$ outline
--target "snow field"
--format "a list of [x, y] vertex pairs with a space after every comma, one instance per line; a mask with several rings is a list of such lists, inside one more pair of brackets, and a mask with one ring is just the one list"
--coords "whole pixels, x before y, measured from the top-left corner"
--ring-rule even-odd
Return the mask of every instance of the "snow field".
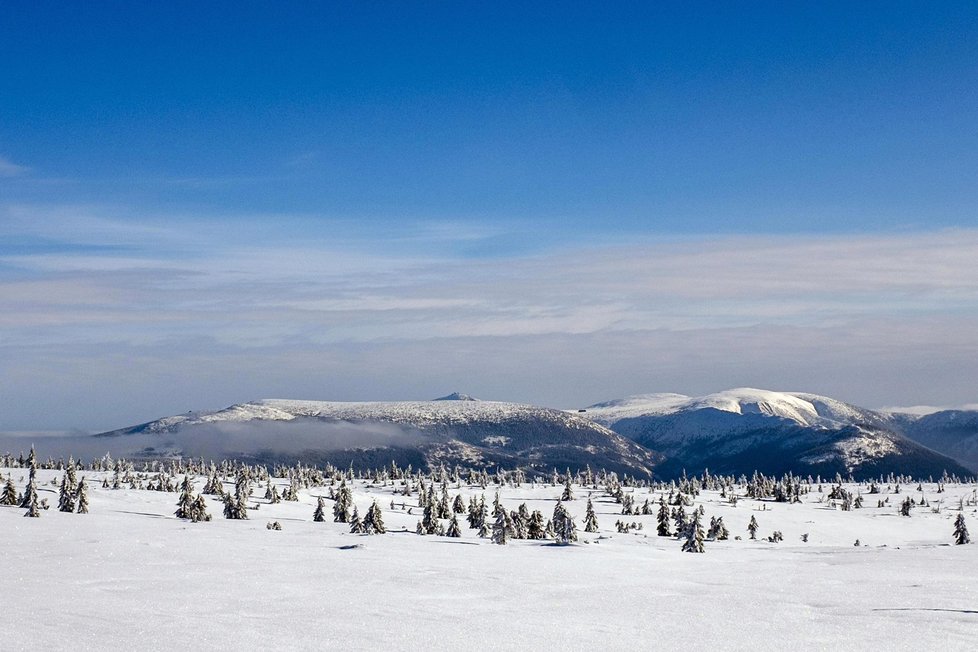
[[[38, 491], [53, 506], [37, 519], [22, 518], [23, 509], [0, 506], [0, 532], [4, 533], [0, 586], [6, 649], [238, 649], [248, 646], [309, 649], [456, 649], [460, 647], [652, 649], [689, 645], [731, 649], [972, 650], [978, 633], [978, 545], [949, 546], [959, 497], [972, 497], [975, 485], [922, 486], [930, 507], [916, 507], [908, 519], [896, 513], [905, 496], [920, 498], [915, 485], [903, 485], [899, 494], [869, 495], [861, 485], [865, 508], [845, 512], [828, 505], [829, 483], [794, 505], [741, 498], [735, 508], [713, 491], [703, 491], [686, 513], [703, 504], [705, 528], [711, 516], [723, 516], [732, 539], [706, 543], [706, 555], [682, 553], [679, 540], [655, 536], [656, 516], [622, 516], [619, 505], [602, 491], [574, 485], [575, 500], [564, 504], [577, 519], [581, 543], [567, 547], [536, 541], [513, 541], [502, 547], [477, 537], [460, 515], [462, 539], [416, 535], [417, 495], [398, 496], [399, 485], [353, 482], [354, 500], [362, 516], [376, 497], [390, 534], [374, 536], [351, 535], [346, 524], [312, 522], [317, 496], [328, 494], [325, 486], [301, 490], [299, 502], [266, 503], [263, 484], [256, 484], [249, 521], [225, 521], [219, 500], [207, 496], [212, 522], [194, 524], [174, 518], [178, 493], [101, 488], [103, 473], [81, 472], [89, 484], [90, 515], [56, 512], [58, 471], [39, 470]], [[549, 518], [563, 487], [546, 484], [501, 487], [500, 499], [508, 511], [525, 502]], [[784, 542], [749, 541], [746, 528], [752, 514], [760, 524], [759, 538], [781, 530]], [[584, 534], [582, 521], [590, 490], [601, 530]], [[620, 535], [614, 527], [616, 519], [644, 524], [642, 531]], [[973, 539], [978, 538], [978, 516], [971, 505], [964, 511]], [[654, 506], [661, 492], [634, 489], [636, 507], [647, 497]], [[2, 469], [22, 491], [27, 470]], [[482, 487], [449, 486], [449, 494], [480, 495]], [[265, 529], [272, 519], [282, 523], [282, 532]], [[484, 491], [490, 511], [496, 486]], [[890, 496], [890, 505], [877, 509], [876, 501]], [[415, 513], [399, 510], [401, 501]], [[276, 479], [280, 491], [289, 483]]]

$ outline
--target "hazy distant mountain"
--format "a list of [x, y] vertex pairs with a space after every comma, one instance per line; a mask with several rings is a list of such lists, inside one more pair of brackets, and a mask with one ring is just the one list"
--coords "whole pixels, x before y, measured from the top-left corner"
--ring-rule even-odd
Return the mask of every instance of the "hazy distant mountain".
[[111, 447], [127, 455], [160, 456], [179, 454], [209, 458], [228, 457], [266, 461], [330, 462], [336, 465], [381, 466], [396, 460], [401, 466], [429, 467], [440, 464], [482, 467], [529, 467], [546, 472], [589, 466], [646, 478], [660, 456], [583, 417], [558, 410], [527, 405], [476, 400], [457, 393], [441, 400], [417, 402], [374, 402], [354, 403], [283, 400], [264, 400], [234, 405], [222, 410], [169, 417], [99, 435], [116, 440]]
[[639, 395], [590, 406], [585, 413], [590, 419], [667, 456], [656, 472], [669, 476], [683, 471], [699, 472], [706, 468], [719, 473], [749, 473], [756, 469], [770, 473], [833, 474], [837, 472], [865, 477], [890, 472], [939, 477], [944, 471], [970, 476], [973, 472], [950, 457], [906, 435], [928, 433], [934, 443], [944, 444], [946, 430], [936, 418], [931, 430], [917, 418], [873, 411], [815, 394], [777, 392], [748, 388], [739, 388], [700, 397], [671, 394]]
[[928, 414], [889, 413], [893, 428], [920, 443], [955, 459], [971, 470], [978, 472], [978, 410], [939, 410]]

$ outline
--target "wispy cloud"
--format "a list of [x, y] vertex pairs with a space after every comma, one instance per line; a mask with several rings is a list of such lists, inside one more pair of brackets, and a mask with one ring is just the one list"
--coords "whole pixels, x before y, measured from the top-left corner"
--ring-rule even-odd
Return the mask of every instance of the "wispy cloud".
[[0, 155], [0, 177], [15, 177], [25, 174], [29, 171], [28, 167], [16, 164], [4, 156]]
[[[407, 225], [387, 238], [361, 234], [340, 223], [336, 239], [320, 224], [313, 233], [304, 222], [281, 222], [272, 230], [266, 221], [137, 219], [85, 209], [6, 208], [4, 230], [75, 246], [38, 252], [0, 252], [0, 356], [8, 360], [0, 407], [8, 414], [40, 402], [13, 398], [31, 392], [73, 392], [58, 374], [131, 393], [175, 383], [178, 368], [198, 379], [193, 395], [241, 399], [314, 387], [325, 374], [331, 380], [305, 396], [312, 398], [422, 398], [448, 384], [496, 396], [561, 403], [603, 399], [616, 387], [624, 394], [656, 389], [694, 392], [747, 384], [816, 391], [849, 390], [848, 398], [874, 404], [918, 401], [971, 402], [964, 368], [978, 359], [972, 335], [978, 311], [978, 230], [958, 230], [892, 234], [707, 238], [598, 245], [484, 259], [468, 257], [451, 243], [497, 237], [499, 229], [456, 229], [451, 223]], [[908, 360], [931, 382], [925, 391], [905, 377]], [[10, 422], [8, 428], [76, 426]], [[145, 389], [132, 382], [132, 373], [146, 374]], [[412, 394], [423, 378], [435, 386]], [[228, 388], [206, 390], [203, 378]], [[876, 385], [856, 389], [855, 377]], [[585, 387], [600, 378], [605, 391]], [[468, 387], [464, 378], [479, 379], [480, 387]], [[230, 397], [231, 386], [250, 393]]]

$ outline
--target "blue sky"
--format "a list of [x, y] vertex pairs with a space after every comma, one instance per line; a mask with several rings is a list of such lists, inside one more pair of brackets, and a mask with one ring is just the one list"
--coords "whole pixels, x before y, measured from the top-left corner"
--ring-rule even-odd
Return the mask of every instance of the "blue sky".
[[866, 404], [974, 401], [976, 295], [978, 240], [978, 9], [971, 3], [806, 3], [566, 4], [356, 3], [31, 3], [0, 4], [0, 306], [0, 429], [112, 427], [173, 412], [274, 395], [324, 399], [423, 398], [454, 390], [565, 407], [645, 391], [710, 391], [741, 384], [825, 392]]

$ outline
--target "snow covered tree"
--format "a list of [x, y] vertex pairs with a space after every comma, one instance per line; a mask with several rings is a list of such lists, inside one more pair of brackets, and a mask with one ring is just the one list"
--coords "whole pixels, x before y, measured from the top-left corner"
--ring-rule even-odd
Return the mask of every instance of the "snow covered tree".
[[374, 500], [363, 521], [363, 531], [367, 534], [383, 534], [387, 531], [383, 521], [382, 512], [376, 500]]
[[333, 507], [334, 522], [340, 522], [345, 523], [350, 522], [351, 517], [350, 512], [352, 505], [352, 492], [347, 486], [345, 481], [341, 481], [340, 487], [337, 493], [336, 500]]
[[203, 488], [202, 493], [212, 495], [216, 495], [220, 496], [224, 494], [223, 486], [217, 475], [217, 471], [213, 471], [209, 477], [207, 482]]
[[900, 506], [899, 513], [901, 516], [910, 517], [913, 504], [911, 497], [907, 496]]
[[36, 466], [31, 466], [29, 474], [29, 479], [21, 502], [20, 507], [25, 509], [29, 509], [32, 502], [36, 504], [38, 501], [36, 485]]
[[590, 533], [594, 533], [598, 531], [598, 523], [590, 497], [587, 502], [584, 531]]
[[956, 546], [970, 543], [970, 539], [966, 524], [964, 515], [959, 512], [954, 524], [954, 532], [953, 534]]
[[224, 515], [226, 519], [233, 520], [248, 520], [248, 513], [246, 499], [233, 496], [228, 493], [223, 494], [224, 510]]
[[714, 540], [727, 540], [729, 536], [729, 532], [723, 521], [723, 516], [719, 517], [712, 517], [709, 530], [707, 533], [707, 537]]
[[560, 499], [562, 501], [567, 501], [574, 500], [574, 496], [571, 485], [571, 478], [568, 472], [565, 483], [562, 495]]
[[363, 534], [365, 531], [364, 527], [359, 515], [357, 508], [354, 505], [352, 517], [349, 519], [350, 525], [350, 532], [353, 534]]
[[178, 500], [178, 508], [175, 513], [175, 517], [183, 519], [189, 519], [194, 500], [193, 488], [189, 473], [184, 478], [181, 488], [181, 493]]
[[513, 525], [514, 534], [514, 538], [519, 539], [529, 539], [529, 513], [524, 503], [518, 511], [514, 511], [509, 514]]
[[271, 485], [269, 489], [266, 492], [266, 496], [271, 504], [277, 504], [282, 502], [282, 497], [279, 493], [276, 485]]
[[313, 518], [314, 522], [325, 522], [325, 503], [323, 497], [319, 495], [316, 510], [314, 511]]
[[59, 511], [70, 513], [75, 512], [75, 493], [77, 489], [77, 482], [73, 460], [70, 460], [62, 479], [59, 492]]
[[692, 518], [686, 529], [686, 539], [682, 547], [683, 552], [700, 553], [705, 552], [703, 543], [704, 535], [700, 520], [700, 515], [698, 511], [694, 510]]
[[500, 509], [496, 518], [492, 531], [492, 542], [499, 545], [504, 545], [515, 535], [513, 525], [509, 513], [504, 509]]
[[546, 525], [542, 513], [538, 510], [534, 510], [531, 515], [529, 521], [527, 534], [529, 539], [536, 540], [542, 540], [547, 538]]
[[452, 538], [457, 538], [461, 537], [461, 532], [458, 520], [456, 514], [453, 514], [450, 521], [449, 527], [445, 535]]
[[191, 522], [198, 523], [196, 522], [210, 521], [212, 517], [207, 511], [205, 499], [202, 494], [198, 494], [191, 505], [189, 513], [189, 518]]
[[38, 497], [36, 491], [31, 495], [30, 502], [29, 500], [27, 507], [27, 511], [23, 516], [28, 517], [36, 518], [40, 516], [39, 506], [38, 501]]
[[659, 504], [659, 508], [657, 516], [657, 532], [658, 536], [666, 537], [671, 536], [670, 521], [670, 511], [664, 497], [660, 497]]
[[18, 504], [17, 496], [17, 492], [11, 476], [8, 476], [3, 492], [0, 495], [0, 505], [4, 505], [13, 506]]
[[492, 514], [493, 518], [497, 518], [500, 512], [504, 511], [501, 504], [498, 490], [497, 490], [494, 497], [493, 508]]
[[29, 460], [30, 468], [28, 485], [24, 493], [23, 501], [20, 506], [28, 510], [23, 516], [35, 518], [40, 516], [38, 500], [38, 496], [36, 488], [36, 459], [33, 445], [30, 452]]
[[465, 513], [466, 509], [464, 502], [462, 498], [461, 494], [457, 494], [453, 502], [452, 508], [453, 514], [458, 514]]
[[748, 527], [748, 531], [750, 535], [750, 539], [756, 540], [756, 534], [759, 528], [759, 526], [754, 515], [752, 515]]
[[685, 511], [682, 505], [680, 505], [674, 509], [672, 514], [675, 525], [677, 536], [684, 536], [686, 532], [686, 528], [688, 524]]
[[576, 523], [564, 506], [559, 500], [554, 510], [552, 521], [555, 539], [558, 544], [565, 545], [577, 541]]
[[79, 483], [76, 491], [77, 513], [80, 514], [89, 514], [89, 509], [87, 491], [87, 485], [83, 477]]
[[439, 521], [439, 514], [440, 510], [437, 501], [432, 500], [432, 501], [427, 502], [424, 508], [422, 523], [426, 530], [427, 534], [435, 534], [440, 524]]

